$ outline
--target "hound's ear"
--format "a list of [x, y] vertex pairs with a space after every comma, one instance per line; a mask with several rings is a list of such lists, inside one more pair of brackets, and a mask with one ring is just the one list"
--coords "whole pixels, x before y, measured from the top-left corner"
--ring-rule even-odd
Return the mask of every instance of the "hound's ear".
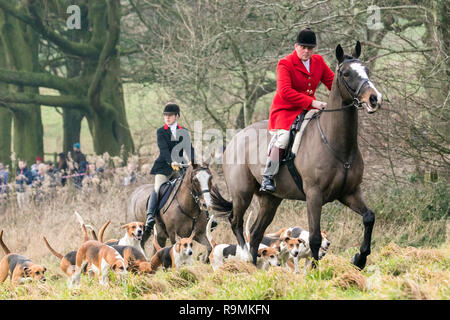
[[361, 53], [361, 45], [359, 40], [358, 40], [354, 49], [352, 52], [352, 56], [357, 59], [358, 59]]
[[26, 275], [29, 275], [31, 273], [31, 269], [27, 267], [25, 267], [24, 266], [23, 271]]
[[325, 229], [324, 231], [323, 229], [322, 233], [326, 235], [327, 234]]
[[285, 241], [289, 241], [290, 239], [290, 237], [288, 236], [285, 237], [281, 240]]
[[344, 52], [340, 44], [338, 44], [338, 46], [336, 48], [336, 59], [337, 59], [339, 64], [343, 62], [344, 58]]
[[130, 224], [126, 224], [124, 225], [123, 225], [119, 228], [122, 229], [127, 229], [129, 225]]
[[175, 236], [175, 240], [177, 244], [178, 242], [179, 244], [180, 238], [176, 232]]
[[45, 271], [46, 273], [47, 269], [44, 265], [43, 270], [44, 273]]

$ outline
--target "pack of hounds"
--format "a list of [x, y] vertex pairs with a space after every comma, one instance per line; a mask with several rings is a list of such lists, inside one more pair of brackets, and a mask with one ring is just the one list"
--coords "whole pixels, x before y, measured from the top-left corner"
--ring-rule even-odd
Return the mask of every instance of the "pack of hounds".
[[[68, 288], [75, 288], [80, 286], [80, 279], [82, 274], [92, 277], [96, 274], [101, 285], [109, 285], [109, 273], [113, 272], [120, 276], [126, 276], [130, 273], [153, 274], [160, 268], [169, 269], [176, 269], [184, 265], [192, 265], [194, 261], [193, 234], [188, 238], [182, 238], [177, 236], [174, 244], [161, 248], [156, 241], [156, 228], [154, 228], [154, 245], [156, 252], [149, 260], [140, 244], [144, 229], [143, 222], [131, 222], [120, 227], [126, 230], [124, 236], [120, 239], [111, 239], [104, 242], [103, 235], [110, 221], [106, 222], [99, 231], [98, 238], [94, 229], [91, 225], [85, 224], [81, 216], [75, 212], [83, 233], [83, 242], [79, 248], [63, 255], [55, 250], [43, 235], [43, 241], [52, 254], [60, 260], [60, 268], [68, 277]], [[256, 268], [266, 270], [273, 266], [277, 266], [296, 273], [300, 273], [299, 260], [305, 259], [305, 273], [311, 256], [308, 243], [309, 232], [298, 226], [281, 229], [274, 233], [265, 234], [259, 247]], [[0, 283], [4, 282], [9, 274], [12, 284], [19, 284], [33, 280], [45, 282], [46, 267], [36, 264], [29, 259], [20, 254], [12, 253], [3, 241], [3, 230], [0, 230], [0, 244], [5, 254], [0, 263]], [[211, 228], [212, 216], [206, 227], [207, 238], [213, 248], [209, 256], [209, 261], [214, 271], [218, 270], [227, 260], [236, 259], [248, 261], [250, 257], [239, 251], [240, 247], [234, 244], [218, 244], [212, 239]], [[323, 258], [330, 245], [326, 232], [323, 230], [319, 259]], [[252, 214], [250, 213], [246, 223], [246, 237], [249, 242], [249, 223]], [[91, 230], [92, 241], [89, 238], [87, 229]]]

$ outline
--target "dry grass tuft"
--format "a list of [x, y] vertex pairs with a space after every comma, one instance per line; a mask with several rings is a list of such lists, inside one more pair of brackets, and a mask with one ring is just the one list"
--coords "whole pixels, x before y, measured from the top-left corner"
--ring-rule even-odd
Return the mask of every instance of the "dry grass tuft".
[[406, 299], [420, 300], [424, 300], [429, 299], [425, 291], [421, 289], [421, 287], [414, 280], [405, 278], [401, 280], [400, 285], [401, 290], [404, 295]]
[[398, 245], [392, 242], [389, 243], [389, 244], [383, 247], [380, 251], [379, 255], [383, 257], [389, 257], [393, 255], [400, 255], [402, 250], [401, 249]]
[[217, 271], [218, 272], [225, 272], [237, 274], [242, 273], [252, 274], [257, 270], [255, 266], [253, 264], [235, 259], [230, 259], [230, 260], [223, 264]]
[[333, 280], [333, 285], [347, 290], [347, 289], [356, 288], [361, 291], [365, 291], [367, 287], [366, 280], [366, 278], [358, 271], [348, 271], [338, 276]]

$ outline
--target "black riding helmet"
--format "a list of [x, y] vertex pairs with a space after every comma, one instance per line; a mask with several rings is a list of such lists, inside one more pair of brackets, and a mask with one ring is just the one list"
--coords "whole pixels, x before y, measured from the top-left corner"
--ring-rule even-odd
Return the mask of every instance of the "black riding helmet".
[[314, 32], [309, 28], [304, 28], [306, 29], [301, 30], [297, 36], [297, 42], [300, 46], [301, 45], [309, 47], [314, 47], [317, 45], [316, 36]]
[[173, 114], [180, 115], [180, 109], [178, 105], [174, 103], [169, 102], [164, 108], [163, 113], [164, 114]]

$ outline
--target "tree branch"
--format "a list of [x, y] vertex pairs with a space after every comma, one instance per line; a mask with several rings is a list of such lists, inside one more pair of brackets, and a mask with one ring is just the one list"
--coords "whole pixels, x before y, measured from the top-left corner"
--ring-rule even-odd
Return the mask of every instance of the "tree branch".
[[116, 0], [107, 0], [108, 14], [108, 20], [109, 30], [107, 38], [101, 52], [98, 63], [97, 68], [92, 81], [89, 87], [88, 92], [88, 98], [93, 108], [98, 110], [95, 111], [100, 113], [99, 107], [102, 105], [100, 99], [99, 93], [102, 79], [110, 56], [117, 53], [116, 46], [119, 40], [120, 31], [120, 27], [118, 23], [117, 16], [118, 9]]
[[86, 57], [94, 57], [98, 56], [98, 50], [93, 46], [82, 43], [76, 43], [68, 40], [45, 26], [36, 12], [34, 7], [30, 5], [29, 9], [33, 16], [32, 17], [15, 8], [12, 1], [6, 0], [0, 0], [0, 9], [2, 9], [24, 23], [30, 26], [38, 33], [48, 40], [56, 44], [60, 49], [66, 53]]
[[35, 73], [29, 72], [15, 71], [0, 69], [0, 82], [3, 82], [11, 84], [27, 86], [36, 87], [42, 87], [54, 89], [61, 91], [68, 92], [73, 92], [75, 88], [77, 91], [83, 91], [76, 80], [63, 78], [47, 73]]
[[80, 110], [87, 112], [89, 112], [89, 108], [87, 100], [81, 97], [66, 95], [57, 96], [45, 95], [34, 94], [28, 93], [13, 93], [9, 92], [8, 94], [2, 94], [0, 97], [0, 105], [5, 104], [15, 103], [20, 104], [30, 104], [38, 106], [42, 105], [47, 106], [68, 108]]

